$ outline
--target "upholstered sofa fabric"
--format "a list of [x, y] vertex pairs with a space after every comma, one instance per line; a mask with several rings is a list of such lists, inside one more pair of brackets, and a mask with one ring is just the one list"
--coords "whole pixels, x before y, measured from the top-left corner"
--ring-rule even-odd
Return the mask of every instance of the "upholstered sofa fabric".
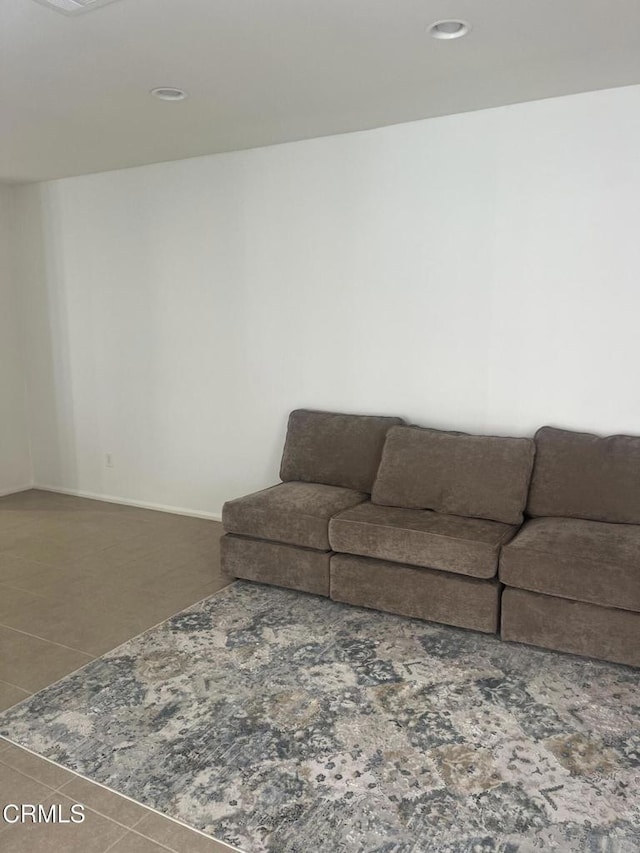
[[429, 509], [446, 514], [485, 519], [516, 525], [522, 522], [534, 456], [534, 444], [531, 439], [468, 435], [415, 427], [395, 426], [388, 432], [378, 473], [371, 498], [374, 504], [420, 509]]
[[292, 544], [322, 550], [329, 550], [328, 525], [331, 516], [366, 499], [367, 495], [356, 491], [322, 484], [295, 482], [288, 482], [224, 503], [222, 515], [223, 526], [226, 532]]
[[221, 538], [221, 564], [225, 573], [230, 577], [243, 579], [280, 586], [325, 596], [329, 595], [329, 572], [330, 552], [301, 548], [285, 544], [227, 534]]
[[501, 634], [503, 639], [594, 657], [632, 666], [640, 666], [640, 614], [626, 610], [604, 607], [588, 603], [535, 593], [519, 589], [505, 588], [502, 598]]
[[330, 597], [337, 601], [381, 610], [401, 615], [435, 621], [489, 633], [497, 632], [499, 607], [499, 584], [494, 581], [483, 581], [450, 573], [410, 567], [374, 559], [338, 554], [334, 554], [331, 559]]
[[608, 523], [566, 518], [537, 518], [527, 522], [512, 541], [503, 548], [500, 559], [499, 579], [509, 586], [611, 607], [640, 611], [640, 526]]
[[552, 516], [579, 518], [606, 522], [640, 524], [640, 438], [626, 435], [615, 435], [602, 438], [592, 434], [567, 431], [546, 426], [538, 430], [535, 436], [536, 457], [527, 509], [528, 514], [535, 517]]
[[502, 598], [502, 632], [505, 639], [640, 666], [640, 437], [618, 435], [606, 438], [543, 427], [533, 439], [470, 435], [404, 425], [403, 419], [296, 410], [290, 416], [281, 466], [281, 484], [224, 504], [221, 564], [226, 575], [327, 596], [343, 602], [490, 633], [498, 631]]
[[401, 418], [342, 414], [299, 409], [292, 412], [289, 418], [287, 434], [281, 465], [280, 477], [284, 481], [299, 481], [325, 484], [370, 493], [377, 471], [387, 431], [391, 426], [404, 423]]
[[500, 546], [513, 537], [516, 527], [488, 520], [441, 514], [429, 511], [376, 505], [366, 501], [333, 517], [329, 526], [330, 547], [335, 551], [441, 570], [482, 578], [494, 578], [497, 569]]

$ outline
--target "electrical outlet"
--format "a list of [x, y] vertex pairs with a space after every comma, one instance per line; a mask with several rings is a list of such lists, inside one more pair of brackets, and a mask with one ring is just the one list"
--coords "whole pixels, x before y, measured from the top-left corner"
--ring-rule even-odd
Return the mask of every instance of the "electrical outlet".
[[105, 466], [108, 468], [113, 468], [114, 466], [113, 454], [109, 453], [105, 453]]

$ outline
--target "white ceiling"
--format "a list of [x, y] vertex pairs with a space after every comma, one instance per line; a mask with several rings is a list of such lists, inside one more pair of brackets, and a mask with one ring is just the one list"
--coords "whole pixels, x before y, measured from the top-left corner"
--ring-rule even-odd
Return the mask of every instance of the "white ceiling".
[[[640, 0], [258, 0], [122, 0], [76, 17], [66, 17], [30, 0], [0, 0], [0, 181], [36, 180], [105, 170], [343, 132], [522, 101], [640, 82]], [[437, 41], [425, 34], [428, 24], [449, 16], [470, 20], [474, 30], [458, 41]], [[192, 97], [180, 103], [163, 103], [148, 96], [157, 85], [187, 88]]]

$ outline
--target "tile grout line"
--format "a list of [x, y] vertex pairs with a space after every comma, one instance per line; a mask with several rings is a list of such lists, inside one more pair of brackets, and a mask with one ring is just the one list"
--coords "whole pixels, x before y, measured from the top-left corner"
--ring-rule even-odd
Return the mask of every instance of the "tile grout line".
[[100, 852], [103, 853], [109, 853], [109, 851], [113, 850], [113, 849], [117, 843], [118, 845], [122, 840], [126, 838], [128, 833], [124, 833], [124, 834], [120, 836], [112, 843], [102, 851]]
[[[139, 818], [130, 826], [122, 823], [117, 819], [98, 810], [97, 808], [87, 805], [81, 801], [69, 795], [64, 789], [74, 783], [78, 778], [85, 782], [89, 782], [91, 785], [95, 785], [117, 795], [117, 796], [128, 800], [131, 799], [117, 792], [114, 792], [110, 789], [86, 777], [80, 776], [73, 771], [66, 771], [73, 773], [76, 778], [68, 780], [55, 790], [55, 792], [84, 805], [85, 809], [98, 815], [126, 830], [125, 834], [130, 831], [142, 821], [150, 815], [146, 814]], [[146, 805], [133, 800], [129, 800], [145, 811], [150, 811]], [[123, 834], [106, 849], [109, 850], [125, 836]], [[107, 853], [107, 851], [102, 852]]]
[[[92, 658], [86, 662], [86, 663], [56, 680], [35, 691], [28, 696], [1, 712], [0, 713], [0, 722], [3, 715], [10, 710], [12, 711], [41, 692], [59, 684], [67, 678], [82, 671], [92, 663], [117, 651], [128, 643], [141, 637], [146, 633], [158, 628], [176, 616], [201, 604], [208, 599], [231, 589], [235, 581], [231, 580], [227, 585], [216, 591], [203, 597], [192, 604], [178, 610], [174, 613], [162, 619], [153, 625], [148, 627], [114, 647], [96, 656], [91, 656], [84, 652], [79, 652]], [[0, 627], [4, 627], [46, 642], [53, 642], [20, 630], [4, 625], [0, 622]], [[61, 646], [73, 651], [79, 651], [71, 647]], [[52, 643], [56, 646], [62, 644]], [[5, 737], [0, 734], [0, 738]], [[14, 744], [20, 746], [20, 744]]]
[[[116, 540], [110, 544], [101, 548], [93, 549], [77, 556], [66, 562], [73, 563], [85, 559], [90, 556], [96, 555], [122, 543], [128, 542], [140, 535], [140, 533], [135, 534], [121, 539]], [[15, 559], [20, 559], [53, 569], [63, 568], [60, 565], [23, 557], [12, 553], [10, 548], [0, 550], [0, 558], [2, 555]], [[76, 539], [71, 539], [70, 544], [83, 537], [81, 535]], [[50, 538], [45, 535], [44, 539]], [[146, 525], [146, 522], [141, 522]]]
[[[53, 794], [57, 793], [63, 797], [70, 798], [66, 788], [73, 784], [75, 777], [90, 785], [100, 787], [116, 796], [131, 802], [141, 810], [142, 814], [130, 827], [94, 808], [86, 805], [87, 811], [98, 815], [122, 829], [122, 833], [103, 852], [114, 849], [130, 832], [171, 853], [181, 853], [173, 848], [135, 828], [152, 814], [182, 827], [185, 831], [202, 835], [207, 841], [229, 851], [238, 850], [192, 826], [135, 800], [35, 752], [20, 744], [0, 735], [0, 750], [4, 751], [12, 746], [56, 767], [73, 777], [56, 786], [45, 783], [35, 776], [2, 761], [2, 755], [0, 751], [0, 764], [46, 788]], [[201, 592], [202, 597], [179, 608], [110, 649], [94, 654], [0, 622], [6, 629], [85, 656], [87, 662], [52, 683], [33, 691], [5, 680], [6, 684], [25, 694], [25, 698], [6, 709], [7, 713], [31, 699], [34, 695], [59, 683], [88, 667], [92, 662], [113, 652], [130, 642], [163, 625], [179, 614], [197, 607], [212, 597], [216, 596], [232, 586], [232, 580], [220, 578], [226, 582], [221, 588]], [[81, 566], [82, 561], [103, 553], [122, 543], [132, 541], [140, 536], [152, 535], [156, 527], [156, 519], [135, 519], [142, 529], [118, 541], [87, 552], [67, 562]], [[208, 534], [202, 530], [195, 530], [186, 536], [178, 539], [178, 544], [195, 545], [198, 552], [208, 550]], [[53, 571], [62, 568], [60, 563], [55, 564], [14, 554], [8, 549], [0, 554], [18, 562]], [[50, 598], [37, 592], [2, 581], [0, 587], [31, 594], [39, 598]], [[32, 528], [36, 520], [30, 520], [11, 526], [11, 531]], [[145, 556], [159, 555], [163, 550], [163, 545], [155, 544]], [[125, 558], [117, 564], [124, 566], [137, 561]], [[193, 558], [186, 558], [179, 564], [186, 566]], [[69, 542], [77, 542], [76, 537]], [[5, 713], [0, 711], [0, 719]]]
[[[56, 788], [46, 783], [32, 775], [9, 764], [1, 757], [1, 753], [0, 751], [0, 765], [1, 765], [9, 769], [23, 777], [29, 779], [46, 788], [53, 794], [58, 792], [60, 788]], [[7, 741], [6, 746], [7, 748], [11, 746], [17, 746]], [[6, 751], [6, 749], [1, 752]]]
[[99, 853], [107, 853], [113, 849], [115, 845], [120, 843], [124, 839], [128, 836], [128, 832], [125, 832], [120, 835], [110, 844]]
[[[98, 550], [92, 551], [68, 561], [67, 565], [79, 564], [84, 560], [104, 552], [123, 543], [132, 541], [142, 534], [138, 533], [133, 536], [119, 541]], [[122, 562], [118, 561], [115, 568], [123, 568], [129, 566], [135, 566], [136, 563], [160, 553], [165, 550], [165, 546], [161, 545], [157, 545], [152, 547], [150, 551], [139, 557], [132, 560], [124, 559]], [[10, 558], [23, 562], [29, 563], [36, 566], [51, 569], [60, 569], [62, 566], [16, 555], [9, 552], [4, 552], [0, 551], [0, 558], [4, 554]], [[63, 595], [59, 599], [55, 596], [41, 594], [25, 587], [15, 586], [10, 582], [0, 581], [0, 587], [4, 586], [17, 591], [35, 595], [40, 598], [59, 600], [65, 600]], [[205, 535], [201, 534], [191, 539], [175, 543], [178, 544], [193, 544], [205, 539]], [[172, 569], [178, 569], [189, 564], [193, 558], [187, 558], [184, 562], [180, 562], [179, 565], [172, 567]], [[151, 533], [154, 524], [153, 522], [141, 521], [142, 524], [151, 528], [144, 533]], [[30, 635], [43, 639], [35, 635]], [[21, 633], [30, 633], [24, 631]], [[56, 645], [64, 645], [58, 643]], [[104, 651], [99, 654], [104, 654]]]
[[[175, 819], [167, 815], [158, 812], [156, 813], [165, 819], [171, 820], [190, 831], [203, 836], [208, 840], [220, 845], [224, 848], [220, 853], [225, 853], [226, 850], [230, 853], [244, 853], [238, 848], [233, 847], [193, 827], [181, 823]], [[129, 828], [129, 832], [150, 841], [159, 847], [172, 853], [183, 853], [183, 851], [178, 850], [136, 829], [136, 827], [148, 816], [146, 816]], [[107, 853], [119, 842], [115, 842], [103, 853]], [[186, 849], [184, 853], [190, 853]], [[148, 808], [146, 805], [142, 807]]]
[[[35, 691], [30, 691], [27, 689], [13, 683], [9, 681], [5, 678], [0, 678], [0, 683], [3, 683], [28, 694], [29, 696], [33, 695]], [[9, 710], [9, 708], [14, 706], [8, 706], [10, 707], [2, 710]], [[14, 628], [10, 630], [15, 630]]]
[[[145, 839], [150, 841], [170, 853], [189, 853], [189, 850], [179, 850], [153, 838], [134, 828], [146, 818], [140, 818], [142, 819], [132, 826], [129, 831]], [[190, 831], [204, 836], [208, 840], [220, 845], [224, 848], [220, 853], [225, 853], [226, 849], [231, 853], [244, 853], [238, 848], [232, 847], [223, 842], [196, 829], [185, 824], [179, 824], [185, 827]], [[116, 845], [114, 843], [103, 853], [107, 853]], [[163, 818], [177, 822], [173, 819], [166, 815], [162, 815]]]
[[[49, 601], [58, 602], [63, 602], [68, 599], [63, 595], [59, 597], [55, 595], [39, 593], [29, 588], [15, 585], [14, 582], [0, 581], [0, 589], [4, 587], [16, 591], [35, 596]], [[146, 554], [139, 558], [132, 560], [125, 560], [114, 565], [115, 570], [130, 567], [135, 569], [136, 563], [154, 556], [164, 550], [163, 546], [159, 546]], [[12, 559], [18, 559], [35, 565], [52, 569], [59, 568], [52, 565], [29, 560], [23, 560], [23, 558], [16, 558], [12, 557]], [[181, 562], [170, 570], [177, 571], [183, 567], [189, 565], [194, 559], [189, 557], [185, 562]], [[139, 585], [133, 583], [130, 588], [132, 591], [136, 592], [147, 587], [149, 582], [145, 582]], [[90, 554], [75, 560], [70, 561], [71, 564], [80, 562], [88, 556], [93, 556]], [[67, 647], [87, 654], [91, 653], [79, 650], [72, 647]], [[65, 644], [55, 643], [59, 646]], [[56, 642], [49, 639], [48, 642]], [[20, 631], [27, 634], [30, 632]], [[127, 582], [122, 582], [126, 586]], [[13, 628], [13, 630], [21, 630], [19, 629]], [[102, 552], [93, 552], [97, 554]], [[6, 625], [4, 627], [13, 627]], [[30, 635], [34, 637], [39, 635]], [[104, 654], [104, 651], [99, 654]]]
[[[13, 741], [8, 737], [4, 735], [0, 735], [0, 739], [8, 743], [26, 751], [34, 756], [50, 763], [55, 766], [73, 774], [77, 777], [96, 785], [118, 796], [122, 797], [139, 806], [159, 815], [164, 818], [171, 821], [208, 839], [211, 840], [212, 836], [208, 835], [200, 830], [180, 821], [153, 808], [141, 803], [126, 795], [114, 790], [103, 784], [94, 780], [87, 776], [84, 776], [80, 773], [64, 766], [55, 761], [37, 753], [31, 749], [17, 742]], [[159, 627], [167, 622], [176, 615], [199, 605], [213, 596], [216, 596], [228, 590], [233, 586], [233, 581], [211, 595], [208, 595], [186, 608], [162, 620], [155, 625], [148, 628], [140, 632], [126, 641], [100, 657], [104, 657], [105, 655], [115, 651], [119, 648], [132, 640], [136, 639], [149, 631]], [[98, 658], [94, 658], [93, 660], [89, 661], [81, 667], [71, 673], [69, 673], [51, 684], [40, 690], [45, 690], [63, 681], [68, 677], [81, 671], [87, 667]], [[9, 708], [7, 711], [14, 709], [33, 698], [34, 693]], [[229, 851], [233, 851], [233, 853], [243, 853], [239, 848], [229, 847]], [[59, 789], [55, 789], [55, 792], [64, 793]], [[219, 842], [217, 838], [212, 840], [225, 844], [223, 842]], [[69, 784], [71, 780], [68, 781], [63, 784]], [[1, 712], [0, 717], [3, 716]], [[116, 820], [114, 823], [118, 823]], [[142, 836], [146, 838], [147, 836]], [[148, 839], [152, 841], [153, 839]], [[170, 850], [170, 848], [165, 849]], [[170, 852], [175, 853], [175, 851]]]
[[[215, 841], [220, 844], [226, 844], [196, 828], [185, 823], [152, 807], [138, 801], [127, 795], [117, 791], [100, 782], [83, 775], [79, 772], [63, 766], [57, 762], [5, 737], [0, 734], [0, 741], [4, 740], [9, 744], [17, 747], [39, 759], [67, 772], [84, 781], [96, 786], [128, 801], [149, 812], [157, 815], [199, 835], [210, 841]], [[37, 782], [47, 788], [53, 793], [59, 793], [73, 800], [61, 789], [70, 784], [75, 780], [68, 780], [61, 786], [55, 788], [23, 772], [5, 764], [8, 767], [23, 776]], [[107, 819], [129, 831], [133, 831], [133, 827], [129, 827], [87, 805], [87, 809]], [[228, 849], [234, 853], [244, 853], [240, 849], [227, 845]], [[148, 836], [141, 836], [159, 845], [164, 846]], [[132, 826], [137, 826], [147, 815], [138, 821]], [[173, 853], [177, 853], [171, 848], [165, 848]], [[135, 831], [139, 835], [143, 835], [139, 831]], [[4, 763], [0, 758], [0, 765]]]
[[33, 591], [33, 590], [18, 586], [13, 585], [13, 583], [5, 581], [0, 581], [0, 589], [4, 588], [34, 596], [37, 598], [49, 601], [58, 601], [59, 599], [53, 597], [48, 594]]
[[[96, 659], [97, 656], [90, 653], [46, 638], [9, 625], [3, 622], [0, 622], [0, 627], [22, 634], [65, 649], [79, 653], [91, 659], [88, 663]], [[36, 693], [57, 683], [57, 680], [51, 684], [46, 685], [33, 692]], [[84, 668], [85, 664], [78, 669]], [[60, 680], [67, 676], [62, 676]], [[78, 671], [76, 669], [72, 672]], [[6, 679], [0, 679], [1, 681]], [[12, 686], [18, 686], [17, 684]], [[68, 673], [69, 675], [73, 673]], [[27, 688], [20, 688], [23, 689]]]
[[108, 853], [116, 847], [122, 840], [126, 838], [129, 833], [133, 832], [140, 837], [151, 842], [169, 853], [178, 853], [174, 848], [170, 848], [160, 842], [156, 841], [148, 836], [146, 836], [130, 828], [129, 831], [115, 841], [106, 848], [102, 853]]

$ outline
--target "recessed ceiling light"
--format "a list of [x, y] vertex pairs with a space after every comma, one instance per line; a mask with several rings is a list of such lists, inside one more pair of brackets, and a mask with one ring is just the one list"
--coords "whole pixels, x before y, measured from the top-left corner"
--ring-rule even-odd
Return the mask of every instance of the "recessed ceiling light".
[[36, 1], [66, 15], [74, 15], [93, 10], [100, 7], [108, 4], [114, 2], [114, 0], [38, 0]]
[[450, 20], [444, 20], [436, 22], [429, 27], [429, 32], [433, 38], [440, 39], [455, 39], [466, 35], [471, 29], [470, 24], [461, 20], [454, 19]]
[[185, 100], [188, 96], [187, 92], [181, 89], [173, 87], [159, 87], [151, 90], [151, 94], [158, 99], [166, 101], [178, 101]]

